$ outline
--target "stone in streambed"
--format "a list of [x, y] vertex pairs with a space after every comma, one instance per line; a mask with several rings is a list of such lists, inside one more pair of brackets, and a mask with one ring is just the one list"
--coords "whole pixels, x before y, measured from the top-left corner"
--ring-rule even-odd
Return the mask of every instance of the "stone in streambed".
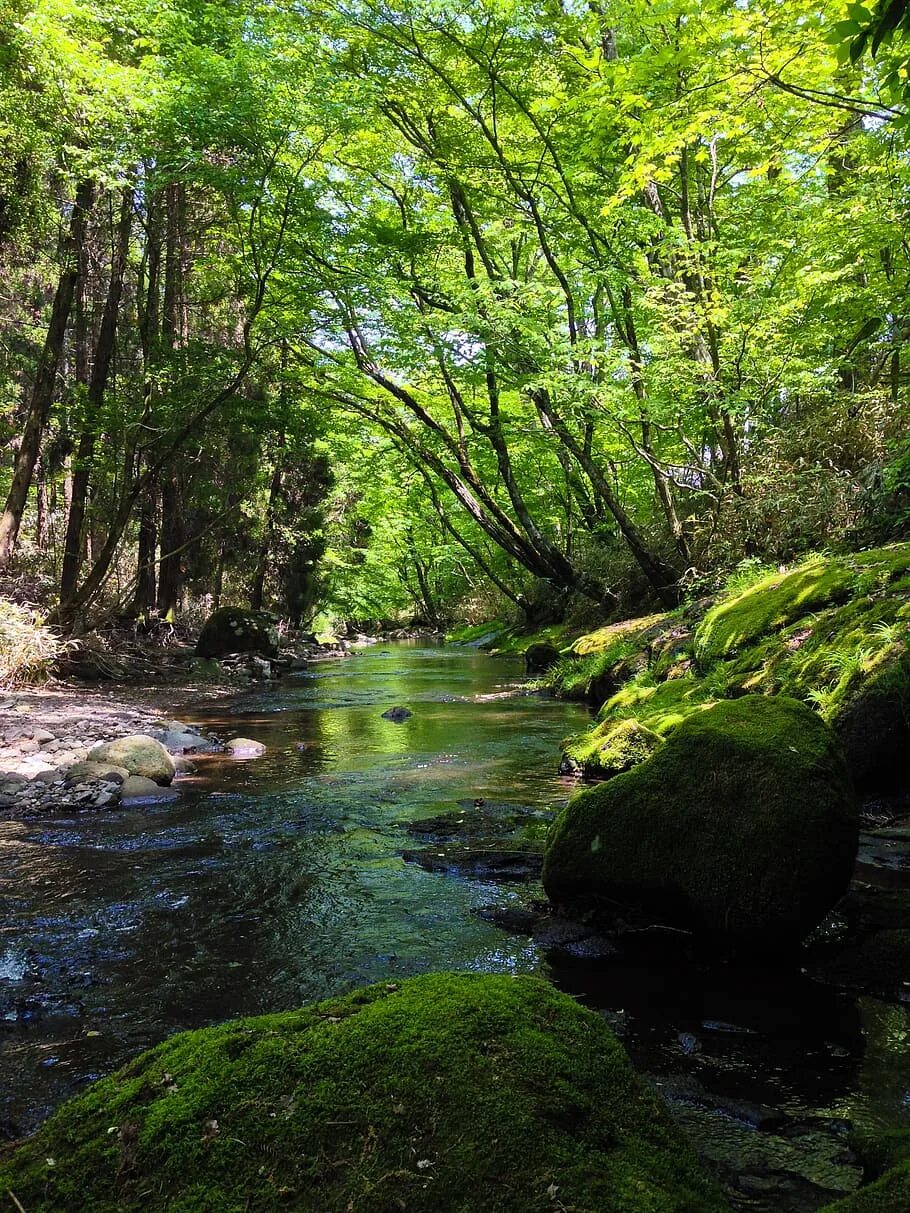
[[527, 648], [524, 653], [525, 668], [528, 674], [545, 673], [560, 660], [561, 655], [559, 650], [554, 646], [548, 643], [534, 643]]
[[169, 730], [159, 738], [170, 754], [202, 753], [215, 752], [220, 748], [218, 744], [203, 736], [189, 731], [176, 732]]
[[261, 757], [266, 751], [266, 746], [262, 743], [253, 739], [237, 737], [228, 741], [225, 746], [226, 751], [233, 757], [243, 759]]
[[460, 1213], [483, 1209], [503, 1213], [550, 1213], [557, 1208], [622, 1213], [721, 1213], [727, 1205], [653, 1091], [638, 1079], [604, 1019], [536, 977], [440, 973], [376, 986], [301, 1009], [178, 1034], [65, 1104], [33, 1135], [0, 1156], [0, 1191], [12, 1191], [28, 1213], [163, 1213], [167, 1210], [286, 1210], [301, 1213], [407, 1209], [408, 1213]]
[[399, 705], [393, 707], [382, 713], [382, 719], [397, 723], [403, 722], [410, 718], [413, 714], [408, 708]]
[[175, 775], [174, 762], [162, 744], [154, 738], [140, 734], [135, 734], [94, 746], [89, 753], [89, 760], [98, 763], [107, 763], [124, 768], [132, 775], [138, 775], [161, 784], [169, 784]]
[[687, 718], [648, 761], [575, 798], [556, 823], [547, 843], [543, 880], [548, 896], [557, 905], [598, 910], [617, 903], [645, 910], [654, 920], [686, 928], [725, 950], [770, 951], [795, 947], [845, 892], [852, 873], [858, 842], [858, 817], [851, 780], [833, 734], [808, 707], [784, 697], [750, 696], [716, 704]]
[[153, 780], [138, 775], [130, 775], [123, 782], [120, 789], [121, 798], [123, 803], [142, 801], [140, 802], [171, 800], [177, 797], [178, 793], [157, 783]]
[[129, 770], [125, 767], [103, 762], [95, 762], [86, 760], [73, 763], [62, 768], [60, 774], [65, 777], [67, 782], [73, 784], [88, 780], [102, 780], [110, 782], [121, 783], [130, 775]]

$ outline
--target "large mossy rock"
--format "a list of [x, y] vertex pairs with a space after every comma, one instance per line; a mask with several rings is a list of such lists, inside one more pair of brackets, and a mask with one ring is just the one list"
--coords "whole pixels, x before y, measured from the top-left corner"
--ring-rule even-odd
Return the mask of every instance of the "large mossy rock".
[[224, 607], [214, 612], [205, 623], [197, 641], [196, 652], [201, 658], [214, 658], [230, 653], [254, 652], [270, 656], [277, 655], [278, 641], [274, 617], [265, 612], [247, 610], [234, 607]]
[[632, 770], [576, 797], [556, 822], [548, 840], [543, 876], [546, 891], [555, 904], [598, 908], [618, 902], [643, 909], [664, 922], [693, 930], [698, 935], [729, 949], [770, 951], [798, 944], [848, 888], [859, 838], [853, 786], [833, 734], [808, 707], [784, 697], [751, 696], [702, 708], [682, 722], [650, 759]]
[[147, 735], [134, 734], [106, 743], [101, 743], [92, 748], [88, 757], [92, 763], [108, 764], [126, 770], [130, 776], [137, 776], [153, 781], [157, 784], [170, 784], [176, 772], [176, 767], [173, 759], [161, 742]]
[[65, 1105], [32, 1137], [0, 1154], [0, 1194], [11, 1190], [28, 1213], [295, 1213], [551, 1213], [557, 1207], [584, 1213], [717, 1213], [726, 1207], [654, 1094], [637, 1079], [623, 1050], [603, 1020], [537, 978], [439, 973], [368, 989], [311, 1007], [177, 1035]]

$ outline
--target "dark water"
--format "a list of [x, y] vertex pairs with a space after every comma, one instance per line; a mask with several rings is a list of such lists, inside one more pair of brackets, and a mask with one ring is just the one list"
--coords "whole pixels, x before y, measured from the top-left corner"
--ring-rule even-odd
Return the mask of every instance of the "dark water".
[[[860, 1172], [844, 1141], [847, 1123], [910, 1126], [910, 1019], [906, 1007], [840, 993], [794, 972], [702, 970], [667, 949], [572, 964], [548, 955], [525, 937], [502, 932], [473, 913], [482, 906], [525, 903], [540, 891], [428, 872], [401, 859], [408, 821], [444, 813], [475, 798], [557, 809], [573, 789], [554, 773], [560, 740], [588, 720], [580, 707], [520, 693], [520, 666], [474, 652], [393, 645], [338, 663], [324, 663], [272, 690], [237, 698], [217, 715], [184, 715], [224, 735], [250, 735], [269, 746], [266, 757], [245, 763], [216, 758], [204, 761], [177, 804], [28, 823], [0, 823], [0, 1135], [27, 1131], [64, 1097], [172, 1031], [242, 1014], [287, 1008], [371, 981], [442, 968], [541, 972], [609, 1015], [639, 1067], [661, 1087], [705, 1154], [736, 1179], [737, 1208], [809, 1210], [859, 1182]], [[380, 716], [393, 704], [407, 704], [414, 715], [401, 725]]]

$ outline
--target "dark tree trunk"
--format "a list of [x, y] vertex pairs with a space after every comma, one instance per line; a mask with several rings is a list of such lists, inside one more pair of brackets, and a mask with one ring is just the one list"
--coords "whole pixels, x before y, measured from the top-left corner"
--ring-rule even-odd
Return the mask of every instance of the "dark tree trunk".
[[268, 566], [268, 560], [274, 537], [277, 507], [282, 485], [283, 471], [283, 451], [286, 437], [282, 433], [279, 438], [278, 448], [271, 480], [263, 536], [257, 556], [257, 564], [250, 594], [250, 609], [261, 610], [263, 605], [264, 589]]
[[72, 494], [65, 539], [60, 588], [61, 615], [65, 616], [77, 585], [83, 550], [83, 531], [96, 438], [96, 425], [109, 379], [115, 349], [117, 329], [132, 224], [133, 198], [131, 189], [124, 189], [112, 256], [109, 283], [89, 383], [85, 423], [79, 441], [72, 484]]
[[38, 361], [25, 424], [15, 462], [12, 481], [3, 514], [0, 518], [0, 570], [8, 567], [15, 547], [44, 433], [54, 398], [57, 373], [63, 349], [67, 326], [80, 273], [81, 251], [84, 243], [86, 219], [94, 199], [94, 183], [84, 180], [78, 186], [64, 248], [64, 262], [53, 303], [50, 321], [43, 349]]
[[134, 601], [134, 609], [137, 615], [147, 617], [154, 608], [156, 601], [156, 574], [155, 559], [157, 542], [156, 495], [153, 489], [149, 488], [143, 496], [140, 512], [139, 524], [136, 587]]

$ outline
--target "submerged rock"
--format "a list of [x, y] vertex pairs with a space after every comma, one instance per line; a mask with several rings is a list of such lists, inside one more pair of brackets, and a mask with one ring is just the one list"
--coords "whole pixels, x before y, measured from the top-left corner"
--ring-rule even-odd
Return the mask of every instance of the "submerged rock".
[[617, 1213], [716, 1213], [727, 1207], [658, 1099], [635, 1075], [624, 1052], [603, 1019], [537, 978], [468, 974], [433, 974], [368, 989], [292, 1012], [240, 1020], [171, 1038], [62, 1107], [30, 1138], [0, 1156], [0, 1191], [12, 1191], [28, 1213], [162, 1213], [166, 1210], [287, 1210], [293, 1213], [395, 1212], [420, 1213], [549, 1213], [558, 1208]]
[[123, 805], [133, 802], [150, 802], [176, 799], [179, 794], [175, 791], [162, 786], [147, 778], [140, 776], [130, 775], [123, 783], [120, 790]]
[[783, 697], [752, 696], [716, 704], [689, 717], [646, 763], [576, 797], [560, 817], [548, 840], [542, 880], [554, 904], [600, 908], [617, 903], [641, 907], [663, 921], [686, 928], [726, 949], [772, 951], [797, 945], [847, 889], [858, 845], [858, 816], [850, 777], [831, 731], [804, 705]]
[[272, 658], [278, 651], [278, 639], [274, 617], [265, 612], [247, 610], [234, 607], [225, 607], [214, 612], [207, 620], [197, 641], [196, 652], [201, 658], [211, 658], [236, 653], [260, 653]]
[[161, 784], [170, 784], [176, 772], [174, 762], [167, 750], [157, 739], [141, 734], [133, 734], [113, 741], [97, 745], [89, 751], [89, 762], [107, 764], [124, 769], [131, 775], [141, 776]]

